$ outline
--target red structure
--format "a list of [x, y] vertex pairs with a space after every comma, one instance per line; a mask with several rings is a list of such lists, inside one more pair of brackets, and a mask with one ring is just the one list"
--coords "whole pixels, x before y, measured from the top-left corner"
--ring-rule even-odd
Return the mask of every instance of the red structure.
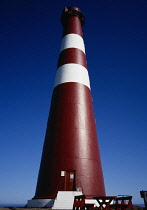
[[76, 196], [74, 197], [73, 210], [81, 209], [86, 210], [84, 209], [89, 210], [94, 210], [94, 204], [87, 203], [86, 205], [85, 200], [85, 195], [79, 195], [81, 196]]
[[110, 205], [111, 210], [112, 209], [119, 210], [122, 209], [120, 210], [132, 209], [133, 210], [134, 208], [132, 202], [132, 196], [121, 195], [123, 196], [119, 196], [114, 199], [115, 201], [115, 203]]
[[63, 26], [63, 34], [55, 81], [47, 127], [42, 156], [35, 195], [33, 199], [42, 199], [55, 198], [58, 191], [71, 191], [82, 190], [83, 194], [88, 198], [92, 198], [94, 196], [105, 196], [105, 192], [103, 176], [99, 151], [95, 120], [94, 116], [87, 65], [82, 30], [82, 26], [84, 23], [84, 17], [78, 7], [70, 7], [63, 10], [61, 18], [61, 22]]

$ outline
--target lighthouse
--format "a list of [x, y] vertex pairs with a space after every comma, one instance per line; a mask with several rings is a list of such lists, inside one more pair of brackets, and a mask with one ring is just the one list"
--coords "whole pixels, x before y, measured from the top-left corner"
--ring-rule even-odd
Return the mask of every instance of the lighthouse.
[[47, 206], [46, 203], [53, 203], [55, 198], [57, 198], [59, 192], [68, 193], [72, 192], [76, 195], [85, 195], [88, 200], [96, 196], [105, 196], [105, 190], [98, 141], [96, 129], [96, 124], [93, 107], [86, 57], [82, 29], [85, 19], [79, 8], [75, 7], [63, 8], [61, 18], [61, 22], [63, 27], [63, 31], [60, 51], [58, 61], [52, 97], [46, 132], [42, 154], [36, 189], [35, 195], [32, 200], [28, 201], [28, 206], [35, 207], [40, 207]]

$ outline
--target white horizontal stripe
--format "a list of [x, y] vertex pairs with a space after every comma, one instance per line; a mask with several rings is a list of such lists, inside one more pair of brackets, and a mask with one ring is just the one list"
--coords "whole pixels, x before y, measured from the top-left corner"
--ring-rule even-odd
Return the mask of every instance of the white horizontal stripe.
[[57, 70], [55, 81], [54, 87], [55, 87], [60, 84], [70, 82], [75, 82], [83, 84], [90, 88], [90, 84], [88, 72], [86, 68], [81, 65], [77, 64], [73, 64], [69, 63], [71, 64], [66, 64], [59, 67]]
[[76, 34], [67, 34], [67, 35], [63, 37], [61, 44], [60, 52], [65, 49], [70, 48], [77, 48], [81, 50], [85, 53], [85, 49], [84, 42], [82, 37]]

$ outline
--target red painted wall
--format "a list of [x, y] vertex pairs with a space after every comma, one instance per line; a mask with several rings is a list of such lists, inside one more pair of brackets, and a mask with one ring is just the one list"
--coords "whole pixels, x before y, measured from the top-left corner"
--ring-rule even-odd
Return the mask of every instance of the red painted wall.
[[[59, 189], [60, 190], [64, 190], [64, 177], [61, 177], [61, 172], [70, 169], [76, 170], [76, 179], [77, 187], [82, 187], [83, 192], [87, 197], [98, 196], [104, 196], [105, 192], [103, 176], [99, 151], [97, 135], [90, 88], [85, 85], [75, 82], [68, 82], [56, 86], [53, 91], [52, 100], [46, 133], [40, 168], [36, 190], [35, 198], [33, 199], [55, 197]], [[80, 50], [71, 48], [72, 49], [66, 49], [61, 52], [59, 56], [58, 67], [63, 65], [66, 63], [77, 63], [87, 68], [86, 57], [84, 53]], [[64, 28], [63, 37], [67, 34], [72, 33], [82, 35], [82, 31], [80, 18], [75, 16], [67, 16], [67, 22]]]

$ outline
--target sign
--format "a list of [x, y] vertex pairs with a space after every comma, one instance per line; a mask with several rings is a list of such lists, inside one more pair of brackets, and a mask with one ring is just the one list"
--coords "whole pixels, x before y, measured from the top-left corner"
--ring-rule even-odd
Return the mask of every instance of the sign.
[[147, 204], [147, 191], [145, 191], [144, 194], [144, 199]]

